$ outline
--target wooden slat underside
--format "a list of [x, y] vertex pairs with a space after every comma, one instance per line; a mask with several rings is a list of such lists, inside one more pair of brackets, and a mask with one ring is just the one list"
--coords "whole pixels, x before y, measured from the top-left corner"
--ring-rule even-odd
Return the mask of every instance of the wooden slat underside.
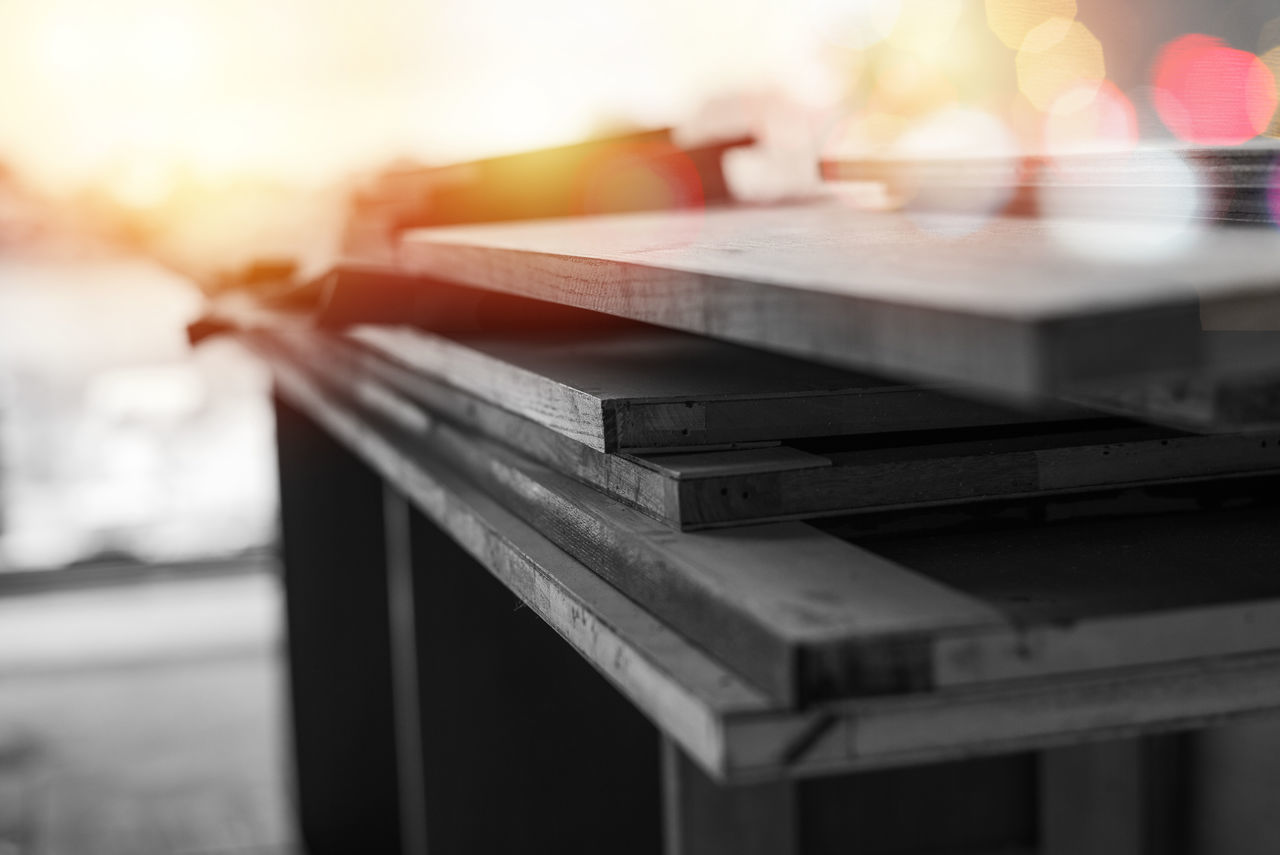
[[1059, 245], [1045, 220], [1001, 218], [961, 237], [927, 231], [904, 215], [857, 212], [831, 201], [799, 205], [418, 230], [404, 236], [398, 262], [410, 271], [564, 303], [859, 368], [974, 385], [1016, 395], [1068, 393], [1103, 379], [1154, 372], [1280, 370], [1280, 349], [1272, 345], [1252, 355], [1253, 364], [1212, 364], [1224, 355], [1203, 341], [1203, 329], [1276, 331], [1280, 320], [1280, 277], [1273, 262], [1280, 253], [1280, 234], [1268, 229], [1207, 229], [1158, 258], [1132, 265], [1086, 258]]
[[725, 781], [769, 779], [935, 761], [1191, 725], [1280, 707], [1280, 656], [1238, 657], [1093, 676], [1086, 679], [1021, 681], [967, 690], [827, 705], [798, 713], [775, 707], [758, 693], [477, 490], [440, 460], [432, 460], [325, 390], [322, 385], [259, 338], [282, 392], [358, 452], [540, 615], [712, 775]]

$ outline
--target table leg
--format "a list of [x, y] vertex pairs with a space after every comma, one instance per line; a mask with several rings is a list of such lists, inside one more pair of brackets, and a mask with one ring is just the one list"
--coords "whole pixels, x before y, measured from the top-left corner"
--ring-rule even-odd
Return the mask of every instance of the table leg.
[[310, 855], [349, 855], [356, 852], [396, 853], [402, 851], [395, 740], [382, 485], [378, 476], [301, 412], [277, 398], [276, 408], [289, 683], [295, 773], [294, 796], [300, 835]]

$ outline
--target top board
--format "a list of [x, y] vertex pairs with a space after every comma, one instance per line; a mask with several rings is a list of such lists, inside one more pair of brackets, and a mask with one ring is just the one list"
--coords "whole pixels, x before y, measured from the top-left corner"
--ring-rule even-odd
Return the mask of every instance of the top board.
[[1280, 233], [1266, 228], [1191, 228], [1176, 234], [1160, 223], [1115, 223], [1000, 217], [984, 219], [859, 211], [834, 198], [781, 206], [740, 207], [407, 231], [399, 248], [398, 264], [408, 272], [559, 302], [839, 364], [916, 378], [959, 382], [1013, 396], [1078, 394], [1098, 382], [1133, 376], [1280, 372]]

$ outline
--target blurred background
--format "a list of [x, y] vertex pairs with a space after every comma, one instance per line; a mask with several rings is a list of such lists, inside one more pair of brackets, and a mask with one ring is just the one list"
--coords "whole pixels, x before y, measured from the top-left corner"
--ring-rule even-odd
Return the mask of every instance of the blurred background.
[[724, 168], [738, 198], [768, 200], [817, 192], [820, 159], [1252, 145], [1276, 131], [1280, 12], [1274, 0], [794, 0], [540, 0], [365, 0], [8, 0], [0, 5], [0, 853], [285, 851], [290, 844], [279, 759], [278, 597], [272, 578], [276, 504], [268, 377], [229, 340], [188, 347], [184, 326], [200, 314], [204, 279], [263, 257], [289, 257], [305, 272], [321, 272], [341, 253], [349, 201], [386, 173], [667, 126], [686, 144], [752, 133], [758, 144], [733, 151]]

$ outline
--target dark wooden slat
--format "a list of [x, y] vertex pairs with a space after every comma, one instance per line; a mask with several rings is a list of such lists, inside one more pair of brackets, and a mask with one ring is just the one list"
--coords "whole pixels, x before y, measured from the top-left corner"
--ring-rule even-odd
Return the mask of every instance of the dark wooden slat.
[[946, 851], [988, 855], [1029, 855], [1037, 850], [1035, 756], [1023, 754], [792, 782], [768, 782], [751, 785], [724, 786], [714, 782], [669, 744], [664, 746], [663, 765], [668, 855], [717, 855], [730, 852], [748, 855], [834, 855], [854, 850], [863, 855], [926, 855]]
[[603, 451], [712, 445], [816, 436], [1004, 424], [1086, 415], [1086, 411], [1063, 408], [1056, 412], [1005, 408], [655, 327], [635, 323], [601, 330], [490, 334], [455, 332], [446, 337], [403, 327], [367, 326], [354, 329], [352, 337], [396, 362], [432, 376]]
[[1186, 764], [1186, 740], [1183, 734], [1164, 734], [1145, 738], [1108, 741], [1047, 750], [1040, 758], [1040, 814], [1043, 855], [1073, 855], [1084, 852], [1108, 855], [1180, 855], [1195, 851], [1189, 833], [1193, 823], [1184, 792], [1195, 773]]
[[[1140, 266], [1089, 259], [1060, 247], [1045, 220], [999, 218], [961, 239], [922, 230], [904, 215], [854, 212], [836, 201], [767, 208], [733, 208], [695, 213], [641, 214], [539, 223], [428, 229], [408, 233], [399, 258], [406, 271], [453, 277], [468, 284], [556, 301], [862, 369], [967, 384], [1014, 395], [1065, 394], [1107, 379], [1156, 372], [1280, 370], [1280, 347], [1254, 353], [1247, 365], [1206, 344], [1203, 330], [1265, 330], [1276, 336], [1280, 283], [1273, 261], [1280, 250], [1280, 234], [1264, 229], [1209, 229], [1191, 246]], [[1245, 317], [1231, 310], [1245, 300], [1253, 310]], [[1202, 308], [1218, 319], [1202, 325]]]
[[391, 637], [391, 662], [394, 686], [395, 730], [403, 855], [424, 855], [428, 852], [427, 839], [426, 794], [421, 743], [424, 722], [419, 703], [419, 676], [417, 643], [419, 618], [413, 595], [414, 583], [410, 536], [411, 511], [406, 500], [391, 487], [384, 485], [383, 513], [386, 529], [387, 578], [389, 625]]
[[726, 787], [711, 779], [668, 740], [664, 740], [662, 746], [662, 792], [664, 804], [664, 855], [714, 855], [731, 852], [743, 855], [800, 855], [800, 834], [797, 826], [795, 788], [793, 782], [779, 781]]
[[362, 461], [292, 405], [277, 398], [276, 411], [281, 499], [281, 519], [297, 814], [300, 832], [310, 853], [348, 853], [354, 851], [402, 852], [402, 845], [388, 599], [381, 481]]

